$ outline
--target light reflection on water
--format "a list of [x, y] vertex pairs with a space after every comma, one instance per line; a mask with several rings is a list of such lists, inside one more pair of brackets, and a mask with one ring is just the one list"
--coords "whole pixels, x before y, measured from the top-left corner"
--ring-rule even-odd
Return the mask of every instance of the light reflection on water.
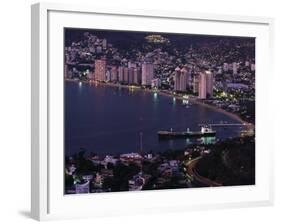
[[[189, 144], [196, 142], [201, 142], [205, 144], [211, 144], [215, 139], [211, 138], [187, 139], [182, 139], [163, 141], [158, 140], [157, 132], [160, 130], [165, 130], [184, 131], [188, 128], [192, 131], [200, 131], [199, 123], [217, 123], [221, 121], [232, 123], [238, 122], [223, 114], [202, 106], [194, 104], [190, 105], [187, 100], [179, 100], [174, 97], [170, 97], [164, 96], [156, 92], [152, 93], [141, 89], [128, 89], [120, 87], [112, 87], [101, 85], [92, 85], [85, 83], [65, 82], [65, 139], [66, 153], [71, 154], [78, 151], [81, 147], [90, 151], [94, 151], [102, 154], [138, 151], [140, 148], [139, 133], [143, 132], [143, 151], [157, 151], [183, 148]], [[233, 128], [229, 129], [217, 128], [217, 137], [221, 139], [239, 135], [239, 128]]]

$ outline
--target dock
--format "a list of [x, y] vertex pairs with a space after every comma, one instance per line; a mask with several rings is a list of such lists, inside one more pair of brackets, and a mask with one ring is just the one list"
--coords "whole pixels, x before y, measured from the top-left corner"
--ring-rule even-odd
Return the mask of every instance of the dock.
[[190, 130], [179, 132], [173, 131], [172, 129], [169, 131], [159, 131], [157, 132], [159, 139], [167, 139], [184, 138], [193, 138], [208, 137], [212, 137], [216, 135], [216, 131], [212, 130], [211, 128], [203, 127], [202, 126], [201, 131], [188, 131]]

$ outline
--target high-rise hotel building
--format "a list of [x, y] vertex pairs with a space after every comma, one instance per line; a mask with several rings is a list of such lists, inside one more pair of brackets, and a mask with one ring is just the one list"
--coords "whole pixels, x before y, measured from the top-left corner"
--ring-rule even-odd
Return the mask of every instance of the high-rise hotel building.
[[98, 59], [100, 60], [95, 60], [95, 80], [102, 81], [106, 81], [106, 60], [104, 59]]
[[207, 79], [205, 73], [201, 72], [199, 75], [199, 80], [198, 97], [201, 99], [206, 99], [207, 95]]
[[174, 90], [177, 91], [186, 91], [188, 87], [189, 79], [189, 75], [188, 71], [185, 67], [181, 69], [178, 66], [175, 70], [174, 85]]
[[129, 71], [128, 67], [124, 67], [123, 72], [123, 82], [127, 84], [129, 83]]
[[142, 65], [142, 73], [141, 78], [142, 76], [141, 83], [141, 84], [147, 86], [147, 85], [151, 85], [151, 80], [153, 79], [154, 75], [154, 66], [153, 64], [148, 62], [144, 62]]
[[140, 85], [141, 83], [141, 73], [140, 68], [136, 68], [138, 67], [134, 68], [133, 79], [133, 83], [137, 85]]
[[181, 74], [181, 70], [178, 66], [175, 70], [174, 83], [174, 90], [176, 91], [180, 90], [180, 82]]
[[198, 93], [199, 91], [199, 75], [196, 73], [193, 77], [193, 82], [192, 83], [193, 89], [193, 93]]
[[130, 85], [134, 83], [134, 69], [136, 68], [132, 67], [129, 67], [128, 70], [128, 84]]
[[123, 82], [124, 80], [124, 67], [123, 66], [119, 66], [118, 69], [118, 80], [119, 82]]
[[207, 88], [206, 86], [207, 91], [207, 95], [210, 97], [214, 96], [213, 95], [214, 81], [214, 76], [213, 72], [212, 72], [208, 70], [206, 71], [205, 71], [207, 82]]
[[199, 77], [199, 84], [198, 97], [201, 99], [206, 99], [208, 97], [212, 97], [213, 95], [213, 88], [214, 82], [213, 73], [210, 71], [206, 71], [204, 72], [200, 72]]

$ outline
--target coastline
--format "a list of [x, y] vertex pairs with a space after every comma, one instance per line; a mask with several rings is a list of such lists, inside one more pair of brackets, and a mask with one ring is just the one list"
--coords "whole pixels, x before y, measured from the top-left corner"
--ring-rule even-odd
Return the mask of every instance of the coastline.
[[[163, 90], [143, 89], [139, 86], [131, 85], [125, 85], [114, 83], [104, 83], [93, 81], [85, 81], [69, 79], [64, 79], [64, 81], [75, 82], [80, 82], [89, 84], [93, 84], [106, 86], [122, 88], [139, 90], [143, 90], [147, 92], [152, 93], [156, 92], [160, 95], [168, 97], [172, 97], [179, 100], [183, 100], [186, 99], [182, 96], [180, 96], [175, 94], [171, 94], [170, 92]], [[207, 108], [213, 110], [217, 112], [222, 113], [243, 124], [246, 124], [246, 127], [248, 127], [248, 129], [254, 129], [255, 125], [244, 120], [238, 115], [225, 110], [209, 104], [203, 102], [198, 100], [197, 98], [193, 96], [189, 96], [188, 99], [190, 102]]]

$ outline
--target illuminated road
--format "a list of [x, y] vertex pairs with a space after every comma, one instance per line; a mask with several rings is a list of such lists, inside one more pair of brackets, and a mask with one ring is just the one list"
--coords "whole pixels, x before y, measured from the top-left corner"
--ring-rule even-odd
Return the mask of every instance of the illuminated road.
[[203, 185], [204, 186], [212, 187], [215, 186], [222, 186], [222, 184], [218, 183], [207, 178], [199, 175], [195, 168], [195, 167], [198, 162], [202, 157], [198, 157], [185, 163], [186, 169], [186, 174], [188, 178], [189, 179], [193, 182], [197, 182]]

